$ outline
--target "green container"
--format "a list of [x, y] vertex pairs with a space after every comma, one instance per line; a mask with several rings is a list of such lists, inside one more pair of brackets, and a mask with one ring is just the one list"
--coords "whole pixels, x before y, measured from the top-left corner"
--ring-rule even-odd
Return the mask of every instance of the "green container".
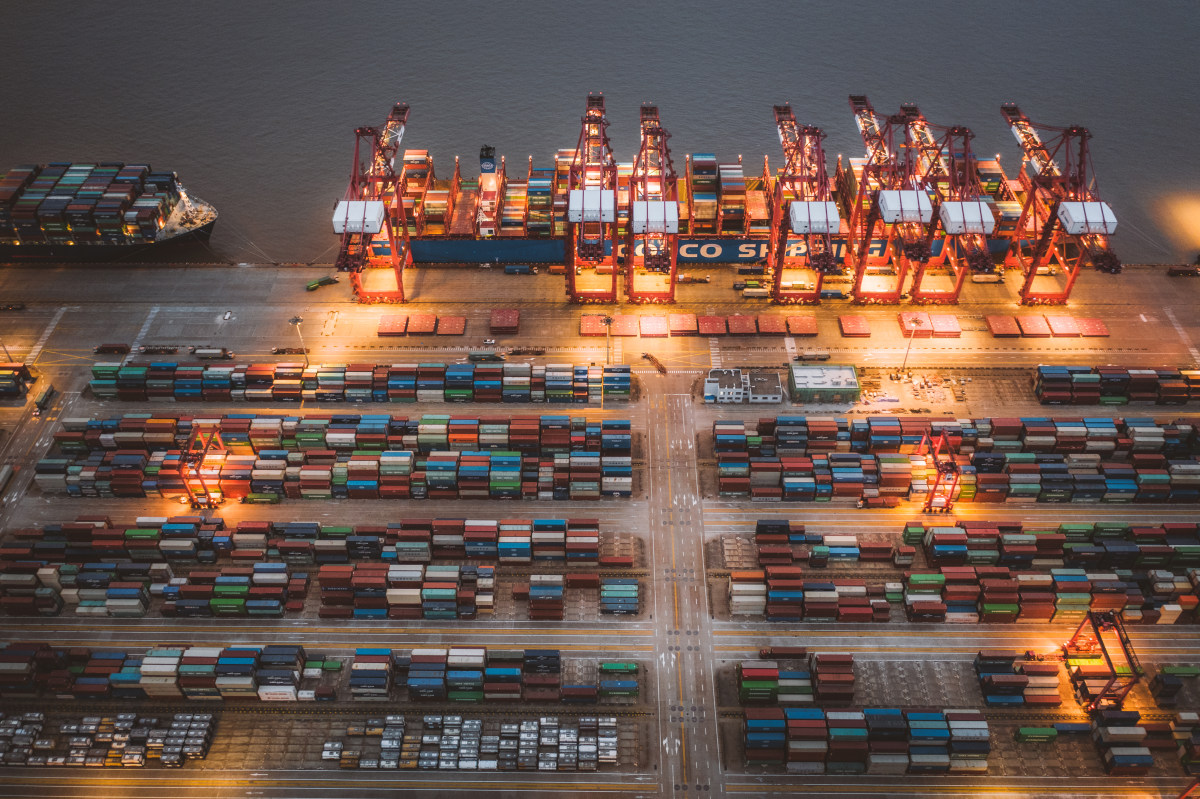
[[1015, 734], [1016, 740], [1020, 742], [1038, 743], [1042, 743], [1054, 741], [1057, 736], [1057, 730], [1053, 727], [1020, 727]]

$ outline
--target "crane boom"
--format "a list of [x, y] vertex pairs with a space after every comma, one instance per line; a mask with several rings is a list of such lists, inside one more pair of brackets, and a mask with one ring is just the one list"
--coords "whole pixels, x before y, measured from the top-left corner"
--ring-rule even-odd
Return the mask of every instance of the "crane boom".
[[[839, 272], [832, 237], [840, 233], [842, 225], [836, 204], [833, 200], [823, 144], [824, 132], [816, 126], [798, 124], [790, 105], [774, 106], [774, 115], [784, 157], [784, 167], [776, 181], [771, 211], [772, 231], [769, 260], [773, 273], [773, 299], [777, 302], [816, 303], [819, 299], [824, 275]], [[794, 268], [811, 271], [812, 275], [803, 281], [804, 289], [793, 286], [784, 287], [783, 274], [789, 246], [789, 233], [803, 237], [804, 247], [794, 260], [799, 262]]]
[[[1021, 269], [1025, 276], [1020, 298], [1023, 304], [1066, 303], [1080, 269], [1089, 263], [1100, 271], [1114, 274], [1122, 271], [1121, 263], [1109, 245], [1108, 237], [1115, 232], [1117, 221], [1110, 206], [1099, 199], [1092, 169], [1089, 142], [1093, 135], [1086, 128], [1076, 125], [1059, 128], [1035, 124], [1015, 104], [1004, 104], [1000, 110], [1021, 147], [1023, 159], [1018, 181], [1023, 191], [1021, 217], [1011, 243], [1006, 265]], [[1035, 289], [1039, 276], [1054, 274], [1053, 266], [1061, 266], [1066, 284], [1056, 290]]]
[[[677, 176], [667, 142], [671, 136], [662, 125], [657, 106], [647, 104], [640, 108], [640, 148], [634, 163], [629, 186], [629, 222], [626, 235], [625, 267], [629, 300], [636, 302], [673, 302], [676, 279], [677, 241], [679, 214]], [[639, 267], [643, 272], [667, 274], [666, 290], [652, 288], [661, 281], [650, 275], [639, 273]]]
[[[568, 203], [566, 249], [567, 294], [572, 301], [616, 302], [617, 297], [617, 278], [616, 201], [617, 167], [607, 133], [608, 124], [603, 94], [589, 94], [577, 144], [568, 173]], [[583, 289], [578, 284], [576, 270], [595, 268], [599, 279], [602, 268], [608, 271], [610, 280], [600, 282], [606, 286]]]
[[[401, 188], [394, 166], [409, 114], [409, 105], [397, 102], [382, 125], [357, 127], [353, 170], [343, 200], [337, 203], [333, 218], [334, 233], [342, 237], [336, 264], [338, 270], [349, 272], [356, 297], [361, 302], [405, 302], [402, 270], [411, 257]], [[396, 276], [396, 290], [368, 292], [363, 287], [361, 275], [363, 270], [377, 260], [373, 246], [379, 236], [387, 251], [386, 257]]]

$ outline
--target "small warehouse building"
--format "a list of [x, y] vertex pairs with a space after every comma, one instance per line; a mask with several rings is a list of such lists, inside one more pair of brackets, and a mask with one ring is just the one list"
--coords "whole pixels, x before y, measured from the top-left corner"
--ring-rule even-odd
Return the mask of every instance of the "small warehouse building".
[[761, 371], [748, 372], [740, 369], [711, 369], [705, 379], [703, 392], [705, 403], [731, 403], [778, 404], [782, 402], [784, 397], [781, 378], [778, 373]]
[[789, 391], [792, 402], [810, 404], [849, 404], [859, 401], [861, 392], [856, 369], [853, 365], [821, 364], [792, 364], [789, 370]]

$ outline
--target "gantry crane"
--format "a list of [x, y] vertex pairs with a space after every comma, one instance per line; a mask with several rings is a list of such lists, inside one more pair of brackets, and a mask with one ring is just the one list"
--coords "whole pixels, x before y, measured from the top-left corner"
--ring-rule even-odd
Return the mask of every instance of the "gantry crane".
[[[615, 302], [617, 298], [617, 273], [616, 198], [617, 168], [607, 133], [608, 123], [603, 94], [589, 94], [585, 113], [581, 119], [581, 131], [568, 175], [568, 205], [565, 250], [567, 294], [571, 302]], [[595, 268], [595, 275], [576, 273]]]
[[[851, 95], [850, 104], [867, 151], [859, 179], [849, 227], [847, 261], [855, 270], [853, 293], [855, 302], [899, 303], [908, 272], [913, 263], [928, 260], [928, 227], [933, 218], [932, 205], [927, 190], [921, 183], [915, 157], [915, 150], [908, 138], [907, 116], [903, 113], [880, 119], [865, 96]], [[864, 278], [869, 276], [873, 285], [882, 282], [884, 287], [864, 288]], [[882, 236], [882, 249], [876, 245], [876, 235]], [[899, 145], [895, 140], [898, 133], [901, 138]]]
[[220, 433], [219, 425], [212, 423], [194, 422], [185, 448], [181, 454], [181, 477], [187, 493], [187, 501], [193, 509], [217, 508], [224, 500], [219, 485], [219, 475], [217, 486], [212, 486], [205, 474], [207, 457], [211, 454], [223, 453], [225, 449]]
[[[1141, 678], [1144, 672], [1126, 632], [1119, 611], [1089, 611], [1071, 639], [1063, 644], [1063, 653], [1081, 701], [1089, 712], [1102, 709], [1120, 709], [1124, 699]], [[1081, 670], [1077, 675], [1073, 670], [1077, 668]]]
[[[630, 212], [624, 251], [627, 297], [632, 303], [653, 302], [674, 303], [675, 297], [679, 212], [677, 178], [667, 142], [671, 135], [662, 126], [657, 107], [643, 104], [640, 114], [641, 142], [630, 180]], [[666, 288], [653, 288], [664, 280], [657, 275], [665, 275]]]
[[[822, 141], [826, 135], [819, 127], [798, 124], [790, 105], [774, 106], [774, 114], [785, 160], [784, 167], [776, 182], [772, 199], [769, 264], [773, 272], [772, 299], [778, 303], [818, 303], [824, 276], [841, 272], [834, 249], [833, 237], [839, 235], [842, 228], [837, 206], [833, 200]], [[804, 243], [797, 253], [790, 253], [789, 234], [802, 235]], [[791, 286], [784, 290], [784, 269], [799, 271], [800, 279], [787, 281]]]
[[950, 512], [953, 508], [960, 479], [960, 470], [956, 457], [957, 449], [944, 428], [939, 434], [926, 433], [916, 453], [927, 456], [927, 460], [932, 458], [932, 465], [935, 471], [934, 481], [927, 492], [923, 510], [927, 512]]
[[[395, 161], [404, 133], [410, 106], [402, 103], [395, 105], [382, 127], [357, 127], [353, 172], [343, 200], [337, 203], [333, 218], [334, 233], [342, 237], [336, 264], [337, 270], [351, 273], [352, 285], [358, 302], [405, 302], [402, 269], [411, 262], [408, 229], [401, 190], [395, 171]], [[381, 260], [392, 267], [397, 287], [389, 291], [367, 291], [362, 284], [362, 271]], [[386, 245], [386, 254], [376, 253]]]
[[[941, 127], [930, 124], [916, 105], [902, 105], [902, 114], [907, 118], [908, 136], [916, 150], [917, 167], [921, 183], [933, 193], [933, 215], [928, 230], [927, 249], [929, 257], [916, 262], [909, 294], [913, 302], [956, 303], [968, 273], [989, 274], [997, 269], [989, 250], [988, 236], [994, 232], [996, 221], [990, 206], [981, 199], [983, 195], [970, 142], [975, 136], [966, 126]], [[936, 286], [929, 286], [926, 279], [935, 276], [931, 269], [944, 270], [945, 278]]]
[[[1079, 125], [1060, 128], [1036, 125], [1014, 104], [1004, 104], [1001, 110], [1022, 150], [1023, 160], [1018, 179], [1023, 192], [1021, 216], [1004, 265], [1022, 270], [1025, 277], [1020, 296], [1022, 304], [1061, 304], [1067, 301], [1080, 269], [1089, 263], [1102, 272], [1113, 274], [1121, 272], [1121, 263], [1109, 245], [1108, 237], [1116, 231], [1117, 220], [1109, 205], [1100, 201], [1096, 192], [1089, 147], [1090, 132]], [[1056, 277], [1058, 268], [1063, 271], [1063, 282], [1056, 290], [1034, 289], [1038, 277]], [[1042, 132], [1053, 137], [1043, 141]]]

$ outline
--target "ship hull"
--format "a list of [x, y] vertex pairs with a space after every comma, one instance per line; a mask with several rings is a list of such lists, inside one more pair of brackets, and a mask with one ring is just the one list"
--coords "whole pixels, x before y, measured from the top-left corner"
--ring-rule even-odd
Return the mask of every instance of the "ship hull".
[[[564, 262], [565, 244], [561, 238], [531, 239], [510, 238], [464, 239], [426, 237], [411, 239], [413, 262], [417, 264], [442, 264], [517, 263], [560, 264]], [[766, 264], [769, 252], [768, 239], [751, 237], [735, 238], [698, 238], [679, 237], [677, 245], [677, 261], [681, 264]], [[807, 245], [803, 239], [792, 239], [788, 243], [787, 258], [804, 257]], [[1008, 250], [1009, 241], [988, 240], [993, 255], [1000, 255]], [[844, 261], [845, 240], [833, 240], [834, 252], [838, 262]], [[373, 254], [380, 259], [388, 255], [387, 243], [375, 242], [372, 248]], [[886, 240], [873, 241], [869, 253], [873, 256], [883, 256]], [[932, 244], [933, 256], [939, 254], [943, 242], [936, 240]], [[623, 260], [625, 244], [620, 241], [617, 246], [618, 258]], [[610, 244], [605, 254], [612, 252]]]
[[214, 218], [203, 225], [180, 233], [170, 238], [149, 243], [127, 244], [95, 244], [91, 245], [71, 244], [38, 244], [0, 245], [0, 263], [55, 262], [93, 262], [102, 263], [128, 259], [153, 252], [165, 256], [190, 244], [207, 244], [218, 219]]

